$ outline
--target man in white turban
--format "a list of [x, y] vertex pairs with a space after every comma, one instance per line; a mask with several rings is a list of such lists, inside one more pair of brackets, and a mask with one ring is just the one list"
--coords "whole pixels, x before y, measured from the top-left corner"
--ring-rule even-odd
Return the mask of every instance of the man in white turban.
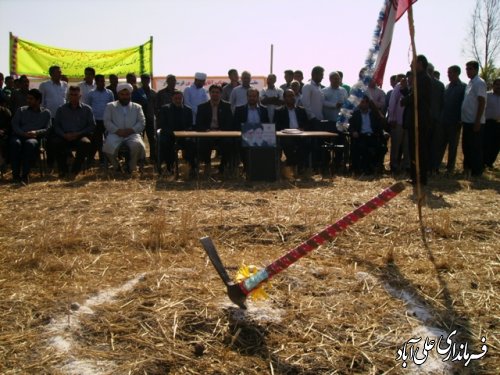
[[204, 88], [207, 76], [205, 73], [197, 72], [194, 77], [194, 82], [191, 86], [187, 87], [184, 91], [184, 105], [185, 105], [191, 108], [193, 115], [193, 123], [195, 123], [197, 110], [199, 105], [208, 101], [208, 96]]
[[131, 102], [131, 94], [134, 88], [128, 83], [120, 83], [117, 87], [118, 100], [107, 104], [104, 115], [104, 125], [108, 133], [103, 149], [106, 154], [111, 160], [115, 169], [119, 169], [117, 157], [118, 151], [123, 144], [128, 148], [129, 152], [128, 172], [133, 173], [136, 169], [138, 161], [145, 158], [145, 147], [141, 135], [145, 127], [145, 117], [139, 104]]

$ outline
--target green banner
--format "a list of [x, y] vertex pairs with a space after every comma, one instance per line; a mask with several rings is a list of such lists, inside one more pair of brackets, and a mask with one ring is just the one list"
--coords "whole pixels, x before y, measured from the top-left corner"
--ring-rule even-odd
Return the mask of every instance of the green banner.
[[63, 74], [71, 78], [82, 78], [86, 67], [93, 67], [97, 74], [115, 74], [122, 77], [131, 72], [137, 74], [148, 73], [152, 75], [152, 38], [143, 45], [123, 49], [103, 51], [86, 51], [70, 50], [47, 46], [21, 39], [11, 35], [11, 47], [10, 60], [11, 74], [20, 75], [25, 74], [29, 76], [48, 76], [49, 66], [57, 65], [61, 67]]

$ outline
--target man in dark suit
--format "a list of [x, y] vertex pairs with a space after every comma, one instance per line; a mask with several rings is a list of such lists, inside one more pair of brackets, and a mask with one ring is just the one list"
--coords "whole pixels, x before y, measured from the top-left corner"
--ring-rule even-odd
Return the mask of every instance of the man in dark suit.
[[[195, 129], [197, 131], [222, 131], [241, 130], [233, 128], [233, 118], [230, 104], [228, 102], [221, 100], [222, 89], [220, 85], [212, 84], [209, 89], [209, 93], [210, 99], [206, 102], [199, 105], [197, 111]], [[200, 157], [204, 162], [206, 166], [205, 173], [209, 173], [211, 161], [211, 153], [213, 149], [218, 148], [221, 154], [221, 163], [218, 170], [222, 173], [226, 165], [232, 160], [231, 156], [232, 142], [230, 139], [220, 139], [216, 140], [204, 139], [200, 141]]]
[[351, 134], [351, 147], [352, 169], [354, 173], [358, 173], [373, 174], [382, 162], [385, 154], [384, 144], [383, 116], [372, 101], [365, 94], [358, 107], [354, 112], [349, 122], [349, 131]]
[[[296, 106], [295, 94], [293, 90], [287, 89], [284, 93], [284, 106], [276, 110], [275, 114], [276, 130], [279, 131], [285, 129], [297, 129], [306, 131], [311, 130], [311, 125], [308, 119], [306, 111], [303, 107]], [[308, 164], [310, 149], [310, 143], [305, 139], [289, 137], [283, 137], [280, 141], [280, 145], [286, 157], [286, 165], [293, 167], [298, 166], [298, 174], [302, 173]]]
[[[159, 161], [160, 167], [162, 162], [166, 162], [167, 166], [167, 173], [171, 174], [173, 170], [173, 166], [176, 159], [176, 150], [175, 146], [176, 142], [174, 131], [184, 131], [191, 130], [193, 126], [192, 122], [193, 117], [191, 108], [183, 104], [183, 93], [178, 90], [173, 90], [171, 98], [171, 103], [163, 105], [160, 109], [158, 115], [158, 128], [161, 129], [159, 141], [160, 143], [160, 157]], [[193, 171], [194, 165], [194, 146], [191, 140], [185, 139], [177, 139], [177, 146], [184, 151], [184, 158], [188, 161]]]
[[[235, 108], [233, 123], [233, 129], [241, 131], [243, 124], [252, 124], [257, 129], [257, 124], [269, 123], [268, 111], [266, 107], [260, 105], [259, 100], [259, 91], [254, 88], [249, 88], [247, 91], [247, 104]], [[241, 158], [243, 162], [245, 171], [247, 170], [247, 162], [249, 157], [248, 150], [241, 149], [240, 152]]]
[[234, 115], [233, 124], [234, 130], [241, 130], [242, 124], [249, 123], [269, 123], [269, 120], [267, 108], [259, 104], [259, 91], [254, 88], [249, 88], [247, 91], [247, 104], [242, 106], [236, 107]]

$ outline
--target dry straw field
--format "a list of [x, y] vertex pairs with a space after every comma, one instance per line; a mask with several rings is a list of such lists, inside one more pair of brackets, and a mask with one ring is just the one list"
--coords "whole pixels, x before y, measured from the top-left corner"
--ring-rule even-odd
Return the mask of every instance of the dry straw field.
[[[387, 205], [349, 228], [331, 244], [325, 245], [274, 278], [268, 288], [269, 300], [250, 302], [246, 313], [229, 303], [223, 285], [199, 243], [199, 237], [210, 235], [231, 275], [243, 263], [262, 267], [394, 183], [391, 177], [368, 180], [341, 177], [296, 181], [284, 180], [274, 183], [249, 183], [242, 180], [175, 181], [156, 178], [149, 166], [142, 177], [130, 179], [110, 178], [94, 169], [72, 181], [34, 178], [26, 188], [1, 182], [0, 227], [0, 374], [444, 374], [499, 374], [500, 230], [499, 212], [500, 172], [488, 171], [482, 179], [468, 180], [459, 175], [432, 177], [423, 210], [428, 247], [422, 243], [413, 191], [410, 185]], [[474, 360], [453, 361], [431, 348], [426, 361], [418, 367], [409, 356], [405, 362], [398, 352], [409, 339], [420, 337], [421, 348], [426, 338], [446, 337], [456, 329], [452, 340], [458, 353], [462, 342]], [[483, 354], [482, 337], [489, 351]]]

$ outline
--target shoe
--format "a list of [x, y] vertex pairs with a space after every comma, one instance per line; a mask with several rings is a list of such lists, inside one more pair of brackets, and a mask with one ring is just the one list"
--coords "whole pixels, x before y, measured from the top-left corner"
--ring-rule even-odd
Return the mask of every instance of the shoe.
[[26, 176], [22, 176], [21, 179], [21, 183], [26, 186], [27, 185], [29, 184], [29, 177], [27, 174]]

